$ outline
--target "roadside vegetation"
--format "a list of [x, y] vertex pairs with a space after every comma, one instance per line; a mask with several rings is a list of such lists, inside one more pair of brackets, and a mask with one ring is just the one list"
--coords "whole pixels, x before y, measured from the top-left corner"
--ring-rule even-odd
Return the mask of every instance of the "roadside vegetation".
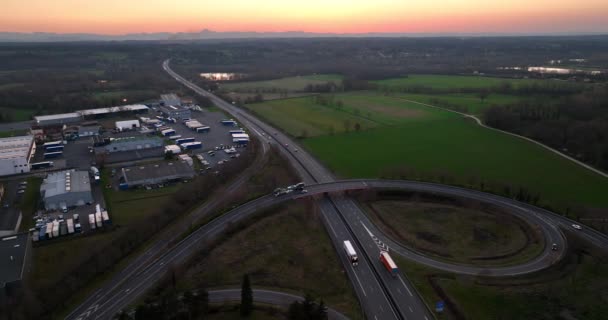
[[477, 202], [424, 195], [413, 194], [408, 197], [392, 197], [366, 202], [367, 212], [374, 222], [389, 236], [405, 246], [437, 259], [480, 266], [503, 266], [525, 262], [541, 253], [545, 245], [541, 234], [525, 222], [508, 214]]
[[606, 295], [603, 289], [608, 284], [608, 256], [600, 249], [588, 246], [572, 235], [568, 235], [568, 253], [563, 261], [548, 269], [538, 273], [524, 276], [504, 278], [490, 278], [454, 275], [422, 266], [399, 257], [394, 258], [399, 266], [422, 294], [425, 300], [433, 306], [436, 301], [445, 301], [446, 312], [436, 315], [438, 319], [551, 319], [563, 318], [584, 319], [603, 319], [608, 311], [605, 304]]

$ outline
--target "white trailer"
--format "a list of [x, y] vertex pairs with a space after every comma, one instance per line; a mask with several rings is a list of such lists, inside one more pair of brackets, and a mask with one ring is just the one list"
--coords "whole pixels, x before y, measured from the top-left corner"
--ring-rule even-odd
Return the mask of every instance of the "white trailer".
[[74, 226], [73, 219], [68, 219], [66, 220], [67, 226], [68, 234], [73, 234], [74, 232]]
[[59, 235], [59, 223], [56, 219], [52, 224], [52, 231], [53, 237], [58, 237]]
[[346, 253], [349, 260], [353, 266], [357, 266], [358, 264], [358, 257], [356, 252], [350, 241], [346, 240], [345, 242], [344, 240], [344, 249]]
[[49, 240], [50, 239], [53, 237], [52, 229], [53, 231], [53, 224], [54, 223], [50, 222], [46, 224], [46, 236]]
[[102, 227], [103, 222], [102, 221], [102, 216], [101, 212], [96, 212], [95, 215], [95, 219], [97, 226], [98, 227]]
[[95, 218], [95, 214], [89, 214], [89, 221], [90, 229], [93, 230], [96, 228]]
[[105, 210], [103, 211], [102, 212], [102, 219], [104, 224], [109, 224], [110, 222], [109, 216], [107, 211]]

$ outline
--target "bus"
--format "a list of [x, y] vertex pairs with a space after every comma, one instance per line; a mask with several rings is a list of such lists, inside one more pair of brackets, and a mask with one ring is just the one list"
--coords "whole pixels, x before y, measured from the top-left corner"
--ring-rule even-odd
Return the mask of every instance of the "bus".
[[188, 143], [196, 141], [194, 137], [190, 137], [188, 138], [183, 138], [175, 140], [175, 143], [179, 145], [183, 144], [184, 143]]
[[169, 139], [172, 140], [176, 140], [182, 138], [182, 136], [180, 135], [172, 135], [174, 136], [170, 136]]
[[53, 162], [51, 161], [44, 161], [46, 162], [41, 162], [29, 164], [32, 170], [48, 168], [53, 167]]

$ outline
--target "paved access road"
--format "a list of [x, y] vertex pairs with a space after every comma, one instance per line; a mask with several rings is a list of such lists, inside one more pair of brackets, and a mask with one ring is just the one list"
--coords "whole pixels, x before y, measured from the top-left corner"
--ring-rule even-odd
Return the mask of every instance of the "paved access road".
[[[299, 296], [287, 293], [276, 291], [257, 289], [253, 289], [253, 299], [255, 302], [268, 304], [285, 307], [286, 308], [295, 301], [302, 301], [305, 299]], [[209, 299], [210, 303], [240, 302], [241, 298], [241, 289], [225, 289], [223, 290], [213, 290], [209, 291]], [[349, 318], [335, 310], [331, 308], [328, 308], [328, 318], [332, 320], [348, 320]]]

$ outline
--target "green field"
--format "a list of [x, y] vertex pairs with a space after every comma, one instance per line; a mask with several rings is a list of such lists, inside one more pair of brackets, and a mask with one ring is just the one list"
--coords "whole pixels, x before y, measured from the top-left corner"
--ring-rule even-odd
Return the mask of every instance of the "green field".
[[[465, 184], [470, 178], [517, 187], [522, 186], [534, 193], [540, 194], [541, 202], [558, 206], [579, 205], [608, 207], [608, 179], [599, 176], [532, 143], [478, 126], [473, 121], [453, 113], [408, 102], [398, 98], [365, 92], [336, 95], [335, 99], [345, 102], [341, 110], [331, 107], [316, 105], [311, 97], [268, 102], [248, 106], [253, 110], [285, 131], [295, 136], [301, 136], [302, 130], [308, 130], [309, 137], [302, 142], [332, 170], [342, 177], [379, 177], [407, 169], [423, 174], [436, 176], [440, 174], [455, 177], [458, 183]], [[347, 118], [352, 125], [354, 119], [360, 119], [363, 130], [359, 132], [339, 133], [345, 131], [342, 124]], [[328, 126], [334, 126], [336, 135], [329, 134]], [[355, 116], [354, 110], [359, 110], [359, 116]]]
[[514, 86], [531, 84], [539, 81], [540, 80], [518, 79], [509, 79], [492, 77], [476, 76], [461, 76], [439, 75], [410, 75], [406, 77], [374, 81], [372, 82], [381, 86], [394, 87], [414, 87], [414, 86], [438, 89], [478, 88], [487, 88], [500, 85], [508, 82]]
[[238, 91], [245, 92], [249, 91], [253, 92], [258, 91], [267, 91], [275, 89], [278, 91], [303, 91], [307, 85], [310, 84], [316, 85], [331, 82], [338, 84], [341, 82], [342, 76], [338, 75], [325, 75], [314, 75], [290, 77], [272, 80], [247, 82], [226, 83], [221, 85], [222, 90], [227, 91]]
[[12, 108], [0, 107], [0, 113], [4, 114], [10, 117], [10, 122], [17, 121], [24, 121], [31, 120], [33, 115], [35, 111], [34, 110], [22, 109], [16, 109]]
[[446, 107], [446, 105], [455, 106], [460, 109], [448, 108], [468, 114], [478, 115], [482, 115], [484, 110], [492, 106], [499, 105], [507, 105], [523, 100], [519, 97], [511, 95], [497, 94], [491, 94], [482, 100], [475, 94], [438, 94], [434, 95], [426, 94], [396, 94], [395, 97], [396, 97], [428, 104], [440, 107]]

